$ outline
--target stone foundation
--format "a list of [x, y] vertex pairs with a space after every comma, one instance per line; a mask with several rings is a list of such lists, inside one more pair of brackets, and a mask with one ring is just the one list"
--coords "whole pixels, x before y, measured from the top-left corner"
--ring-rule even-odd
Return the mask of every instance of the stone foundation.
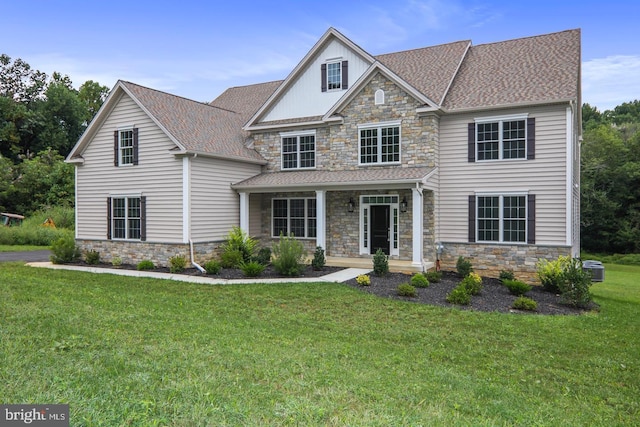
[[536, 273], [536, 263], [541, 259], [555, 260], [560, 256], [571, 256], [571, 247], [565, 246], [512, 245], [496, 245], [469, 243], [456, 243], [442, 242], [444, 249], [440, 257], [440, 266], [442, 270], [456, 271], [457, 257], [461, 256], [470, 261], [475, 272], [486, 277], [499, 277], [500, 270], [513, 270], [517, 279], [530, 283], [540, 284]]
[[[83, 259], [86, 252], [93, 250], [99, 252], [101, 262], [112, 263], [114, 258], [119, 257], [124, 264], [136, 264], [144, 260], [151, 260], [156, 266], [169, 266], [169, 259], [174, 256], [181, 255], [190, 261], [190, 248], [189, 244], [156, 243], [131, 241], [91, 240], [76, 239], [76, 244], [81, 248]], [[194, 257], [196, 262], [201, 265], [207, 261], [214, 259], [219, 259], [219, 247], [222, 242], [206, 242], [202, 243], [194, 243]]]

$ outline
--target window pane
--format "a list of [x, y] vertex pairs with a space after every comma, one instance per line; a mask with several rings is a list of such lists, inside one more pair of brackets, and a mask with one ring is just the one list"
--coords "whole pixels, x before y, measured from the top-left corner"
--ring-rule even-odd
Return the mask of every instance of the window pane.
[[513, 121], [503, 122], [503, 158], [507, 159], [514, 158], [525, 158], [525, 149], [526, 145], [525, 132], [525, 120]]
[[381, 142], [382, 158], [382, 162], [399, 162], [400, 148], [399, 127], [392, 127], [388, 128], [381, 128]]
[[120, 151], [120, 164], [133, 164], [133, 130], [128, 130], [119, 132], [120, 138], [120, 145], [119, 143]]
[[478, 239], [480, 241], [499, 241], [499, 196], [492, 196], [490, 197], [477, 197]]
[[119, 239], [123, 239], [126, 238], [126, 230], [125, 225], [126, 223], [125, 219], [114, 219], [113, 222], [113, 238]]
[[300, 136], [300, 168], [310, 168], [315, 167], [315, 136], [311, 135], [306, 136]]
[[477, 142], [478, 160], [493, 160], [499, 158], [499, 122], [493, 123], [481, 123], [477, 124]]
[[282, 149], [283, 169], [296, 168], [298, 167], [297, 162], [297, 137], [287, 137], [282, 139]]
[[329, 90], [334, 89], [341, 89], [341, 62], [336, 62], [327, 64], [327, 86]]
[[378, 163], [377, 135], [377, 129], [364, 129], [360, 131], [360, 163]]
[[281, 234], [288, 235], [288, 200], [284, 199], [274, 199], [273, 202], [273, 236], [278, 236]]
[[505, 196], [503, 200], [503, 213], [504, 223], [503, 240], [507, 242], [526, 242], [526, 203], [525, 196]]

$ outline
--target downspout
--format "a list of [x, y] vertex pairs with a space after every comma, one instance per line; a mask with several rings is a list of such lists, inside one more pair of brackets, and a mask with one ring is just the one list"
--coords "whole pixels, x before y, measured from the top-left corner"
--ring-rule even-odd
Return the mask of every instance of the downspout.
[[201, 273], [206, 274], [206, 270], [201, 266], [199, 264], [195, 262], [194, 256], [193, 243], [192, 239], [189, 239], [190, 247], [190, 252], [191, 264], [197, 268]]

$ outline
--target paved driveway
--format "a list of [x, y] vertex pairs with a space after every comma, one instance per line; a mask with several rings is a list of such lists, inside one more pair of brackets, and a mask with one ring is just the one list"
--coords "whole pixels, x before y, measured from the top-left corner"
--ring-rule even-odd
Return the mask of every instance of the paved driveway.
[[14, 261], [37, 262], [50, 261], [51, 250], [38, 250], [36, 251], [12, 252], [0, 252], [0, 262], [5, 261]]

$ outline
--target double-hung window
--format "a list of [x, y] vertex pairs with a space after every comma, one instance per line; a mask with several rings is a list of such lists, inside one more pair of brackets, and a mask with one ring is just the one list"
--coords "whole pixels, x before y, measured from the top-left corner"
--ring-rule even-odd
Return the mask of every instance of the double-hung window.
[[306, 133], [289, 134], [281, 134], [282, 169], [308, 169], [315, 168], [315, 155], [316, 151], [315, 136], [315, 132], [304, 132]]
[[527, 209], [527, 195], [484, 195], [482, 196], [477, 196], [477, 240], [480, 242], [500, 242], [527, 243], [527, 222], [528, 218]]
[[400, 145], [401, 135], [399, 122], [397, 123], [388, 123], [372, 125], [365, 125], [359, 126], [359, 161], [360, 165], [400, 163]]
[[535, 119], [520, 115], [491, 118], [478, 119], [469, 125], [469, 161], [481, 161], [515, 159], [527, 159], [531, 160], [535, 158]]
[[316, 202], [316, 198], [286, 198], [282, 199], [272, 199], [272, 237], [279, 237], [281, 234], [286, 236], [291, 235], [302, 238], [312, 238], [316, 237], [317, 229]]
[[321, 92], [344, 90], [348, 88], [348, 61], [337, 58], [327, 59], [327, 62], [321, 64]]
[[145, 240], [145, 213], [145, 197], [137, 196], [118, 196], [108, 198], [108, 239], [137, 240]]
[[129, 128], [121, 129], [114, 131], [114, 166], [138, 165], [138, 128]]

